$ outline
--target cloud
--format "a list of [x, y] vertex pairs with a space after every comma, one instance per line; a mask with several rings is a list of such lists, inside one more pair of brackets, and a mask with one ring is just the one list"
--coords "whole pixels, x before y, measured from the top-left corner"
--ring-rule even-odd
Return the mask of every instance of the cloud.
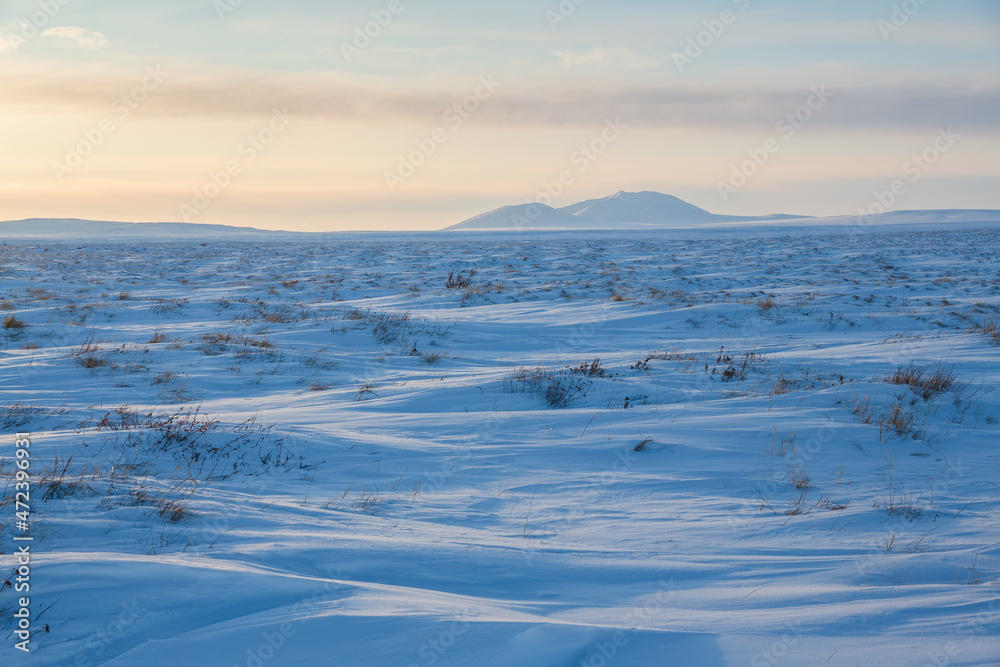
[[[751, 130], [771, 133], [778, 120], [798, 111], [811, 95], [809, 87], [761, 88], [749, 85], [686, 86], [670, 85], [650, 86], [608, 85], [583, 87], [567, 83], [548, 88], [501, 80], [505, 87], [474, 113], [475, 123], [510, 126], [602, 126], [607, 118], [617, 117], [632, 127], [663, 129]], [[411, 121], [433, 127], [442, 123], [442, 114], [474, 91], [477, 82], [470, 80], [467, 88], [427, 90], [361, 83], [329, 71], [286, 74], [271, 71], [219, 70], [195, 74], [170, 66], [171, 81], [142, 104], [142, 114], [147, 117], [202, 118], [269, 117], [275, 108], [285, 108], [295, 116], [335, 121]], [[971, 80], [962, 82], [926, 84], [905, 81], [892, 85], [832, 83], [827, 87], [833, 95], [829, 102], [809, 117], [810, 132], [845, 131], [922, 132], [953, 126], [958, 133], [980, 131], [1000, 134], [1000, 84]], [[33, 113], [104, 110], [111, 101], [133, 89], [144, 73], [88, 74], [30, 66], [0, 68], [0, 105], [15, 105]]]
[[641, 69], [658, 67], [666, 62], [666, 58], [654, 60], [628, 49], [607, 49], [603, 47], [596, 47], [583, 53], [570, 50], [560, 50], [554, 52], [564, 67], [574, 67], [584, 65], [615, 65], [635, 69]]
[[108, 41], [102, 33], [79, 27], [71, 27], [57, 27], [44, 30], [41, 34], [44, 36], [50, 36], [66, 38], [75, 41], [80, 47], [88, 49], [96, 49], [105, 45]]
[[19, 19], [12, 19], [14, 20], [0, 21], [0, 54], [17, 51], [19, 47], [26, 39], [22, 36], [29, 24], [23, 20]]

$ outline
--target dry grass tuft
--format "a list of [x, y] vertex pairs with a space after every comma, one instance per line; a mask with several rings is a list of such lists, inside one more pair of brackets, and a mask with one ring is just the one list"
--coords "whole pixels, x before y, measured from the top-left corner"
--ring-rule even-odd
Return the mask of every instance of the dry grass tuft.
[[765, 313], [776, 307], [777, 303], [772, 297], [768, 297], [757, 301], [756, 304], [762, 313]]
[[445, 285], [446, 289], [469, 289], [472, 285], [472, 278], [477, 274], [477, 269], [473, 268], [466, 273], [463, 269], [456, 273], [453, 271], [449, 272]]
[[608, 375], [606, 370], [601, 363], [601, 359], [598, 357], [591, 360], [586, 360], [575, 366], [567, 366], [570, 373], [582, 375], [586, 377], [604, 377]]
[[639, 443], [633, 448], [633, 451], [638, 452], [644, 451], [649, 443], [655, 442], [653, 438], [646, 437]]
[[989, 317], [981, 324], [977, 324], [972, 327], [972, 332], [982, 335], [985, 340], [995, 345], [1000, 345], [1000, 321], [994, 317]]
[[19, 330], [23, 329], [28, 325], [22, 320], [20, 320], [13, 315], [9, 315], [4, 318], [2, 323], [5, 330]]
[[940, 364], [929, 370], [918, 367], [912, 363], [905, 367], [901, 366], [897, 368], [884, 379], [891, 384], [909, 386], [920, 393], [926, 401], [936, 394], [947, 392], [956, 383], [956, 376], [953, 368], [947, 368]]

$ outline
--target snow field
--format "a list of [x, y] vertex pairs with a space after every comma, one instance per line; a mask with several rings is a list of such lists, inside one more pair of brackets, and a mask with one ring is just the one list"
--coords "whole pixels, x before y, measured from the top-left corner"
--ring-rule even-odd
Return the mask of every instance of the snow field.
[[506, 237], [443, 235], [316, 243], [10, 244], [0, 247], [1, 336], [0, 561], [5, 577], [14, 566], [13, 434], [32, 433], [32, 655], [16, 652], [9, 618], [17, 597], [11, 586], [0, 589], [4, 665], [657, 665], [983, 665], [1000, 663], [998, 417], [1000, 266], [996, 229], [848, 234]]

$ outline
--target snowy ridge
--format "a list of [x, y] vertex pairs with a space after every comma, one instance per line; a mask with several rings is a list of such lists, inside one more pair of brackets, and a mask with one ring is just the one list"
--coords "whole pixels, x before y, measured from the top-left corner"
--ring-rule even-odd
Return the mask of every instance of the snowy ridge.
[[139, 223], [74, 219], [33, 219], [0, 222], [0, 239], [30, 239], [34, 238], [112, 240], [117, 239], [134, 239], [138, 240], [167, 239], [232, 238], [236, 237], [257, 238], [297, 238], [297, 233], [263, 230], [253, 228], [211, 224], [172, 222]]
[[866, 216], [835, 216], [819, 217], [778, 214], [763, 216], [734, 216], [714, 214], [672, 196], [650, 191], [631, 193], [622, 191], [608, 197], [588, 200], [556, 209], [540, 204], [527, 204], [500, 208], [448, 227], [444, 231], [520, 231], [578, 230], [637, 231], [748, 228], [763, 230], [771, 227], [784, 230], [853, 227], [856, 232], [867, 227], [889, 225], [953, 225], [957, 223], [1000, 223], [1000, 211], [984, 209], [953, 209], [891, 212]]

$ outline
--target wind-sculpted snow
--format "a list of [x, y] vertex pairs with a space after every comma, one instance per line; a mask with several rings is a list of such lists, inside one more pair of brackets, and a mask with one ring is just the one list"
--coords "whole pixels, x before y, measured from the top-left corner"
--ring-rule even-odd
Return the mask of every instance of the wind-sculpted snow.
[[[519, 667], [631, 665], [986, 665], [1000, 657], [998, 574], [1000, 367], [1000, 235], [995, 228], [964, 231], [697, 237], [353, 237], [330, 243], [19, 243], [0, 246], [0, 426], [0, 542], [2, 665], [515, 665]], [[16, 609], [15, 433], [31, 434], [31, 655], [15, 649]]]

